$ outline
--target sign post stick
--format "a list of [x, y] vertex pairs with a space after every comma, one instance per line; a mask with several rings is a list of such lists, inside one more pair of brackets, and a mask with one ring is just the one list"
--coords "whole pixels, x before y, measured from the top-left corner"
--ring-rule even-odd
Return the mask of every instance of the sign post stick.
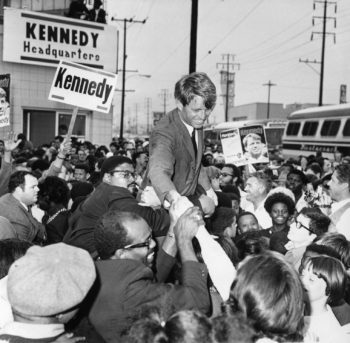
[[74, 107], [71, 119], [68, 130], [67, 135], [67, 141], [69, 140], [72, 134], [74, 126], [76, 120], [79, 107]]

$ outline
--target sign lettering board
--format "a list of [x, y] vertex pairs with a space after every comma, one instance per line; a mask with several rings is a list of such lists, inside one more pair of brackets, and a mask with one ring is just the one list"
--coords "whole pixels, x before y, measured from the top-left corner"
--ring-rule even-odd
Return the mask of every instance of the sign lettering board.
[[72, 105], [77, 107], [81, 107], [100, 112], [107, 113], [109, 112], [117, 81], [117, 75], [115, 74], [66, 61], [61, 61], [56, 71], [49, 95], [49, 100], [56, 101]]
[[116, 27], [109, 25], [74, 19], [43, 13], [5, 7], [4, 14], [3, 55], [3, 61], [56, 67], [60, 60], [67, 60], [97, 68], [113, 72], [117, 70], [118, 43], [118, 32]]
[[263, 125], [254, 125], [252, 126], [247, 126], [226, 130], [220, 133], [220, 137], [225, 158], [225, 162], [234, 164], [237, 166], [260, 163], [269, 163], [268, 151], [266, 143], [265, 131]]

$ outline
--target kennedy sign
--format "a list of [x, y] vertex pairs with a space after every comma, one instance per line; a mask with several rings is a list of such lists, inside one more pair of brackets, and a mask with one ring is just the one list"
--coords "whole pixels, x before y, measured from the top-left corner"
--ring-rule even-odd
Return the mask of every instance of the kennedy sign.
[[77, 107], [81, 107], [106, 113], [108, 113], [110, 108], [117, 80], [117, 75], [107, 72], [91, 68], [66, 61], [61, 61], [57, 69], [49, 95], [49, 100], [56, 101], [72, 105]]
[[72, 19], [61, 16], [57, 16], [36, 12], [25, 11], [13, 8], [5, 8], [4, 15], [3, 56], [4, 61], [50, 66], [56, 67], [60, 60], [64, 59], [108, 71], [115, 72], [117, 68], [118, 33], [116, 28], [112, 26], [98, 23]]

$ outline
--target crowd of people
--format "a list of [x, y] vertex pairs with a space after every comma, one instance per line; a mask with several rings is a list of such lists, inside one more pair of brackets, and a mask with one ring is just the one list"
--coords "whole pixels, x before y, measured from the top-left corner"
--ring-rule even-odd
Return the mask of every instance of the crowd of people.
[[[84, 339], [89, 342], [125, 342], [132, 343], [165, 342], [174, 343], [289, 342], [348, 342], [350, 337], [350, 290], [349, 286], [350, 252], [350, 160], [347, 156], [337, 163], [324, 158], [320, 154], [285, 160], [277, 151], [270, 154], [270, 162], [241, 167], [226, 163], [219, 144], [203, 140], [198, 112], [203, 111], [205, 120], [215, 105], [214, 88], [203, 74], [195, 74], [195, 80], [186, 77], [177, 83], [174, 94], [179, 104], [153, 132], [149, 140], [113, 140], [108, 147], [56, 137], [48, 144], [36, 147], [22, 135], [10, 135], [0, 142], [1, 165], [0, 174], [0, 342], [77, 342]], [[191, 95], [183, 90], [199, 81], [204, 92]]]

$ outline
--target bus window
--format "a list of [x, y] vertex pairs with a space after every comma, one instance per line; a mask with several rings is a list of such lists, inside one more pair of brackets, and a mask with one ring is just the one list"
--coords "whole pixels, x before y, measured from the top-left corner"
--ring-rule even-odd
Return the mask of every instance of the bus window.
[[321, 131], [321, 136], [336, 136], [338, 132], [340, 125], [341, 121], [339, 120], [325, 120], [322, 126]]
[[343, 136], [350, 136], [350, 119], [348, 119], [345, 124], [344, 127], [343, 132]]
[[318, 122], [314, 121], [306, 121], [303, 127], [302, 131], [302, 135], [305, 136], [314, 136], [316, 132], [318, 126]]
[[298, 134], [301, 124], [300, 122], [290, 122], [288, 125], [286, 133], [289, 136], [294, 136], [298, 135]]

